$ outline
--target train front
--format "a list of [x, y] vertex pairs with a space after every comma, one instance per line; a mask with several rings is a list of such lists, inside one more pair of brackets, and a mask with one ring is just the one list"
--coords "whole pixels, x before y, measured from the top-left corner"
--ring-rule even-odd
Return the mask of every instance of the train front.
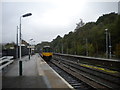
[[42, 50], [42, 56], [45, 61], [50, 61], [52, 59], [53, 51], [52, 53], [52, 48], [49, 46], [44, 46]]

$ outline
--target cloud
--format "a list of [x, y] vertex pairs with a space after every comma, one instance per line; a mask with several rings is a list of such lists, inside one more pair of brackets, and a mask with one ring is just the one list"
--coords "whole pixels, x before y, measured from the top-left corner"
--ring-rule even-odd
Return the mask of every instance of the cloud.
[[98, 20], [96, 19], [103, 14], [113, 11], [117, 12], [117, 3], [111, 2], [113, 3], [97, 3], [99, 2], [91, 3], [93, 2], [87, 3], [86, 1], [88, 0], [39, 0], [41, 1], [23, 2], [24, 1], [18, 2], [10, 2], [4, 1], [2, 4], [2, 27], [3, 34], [2, 32], [3, 42], [9, 42], [14, 41], [15, 43], [16, 37], [17, 26], [19, 26], [20, 19], [20, 15], [21, 16], [27, 13], [32, 13], [32, 16], [28, 17], [22, 18], [22, 38], [26, 40], [27, 41], [29, 41], [30, 38], [33, 38], [36, 42], [37, 43], [43, 41], [50, 41], [56, 37], [57, 35], [61, 35], [62, 36], [67, 33], [74, 30], [76, 26], [76, 23], [78, 23], [80, 18], [82, 18], [84, 22], [94, 21]]

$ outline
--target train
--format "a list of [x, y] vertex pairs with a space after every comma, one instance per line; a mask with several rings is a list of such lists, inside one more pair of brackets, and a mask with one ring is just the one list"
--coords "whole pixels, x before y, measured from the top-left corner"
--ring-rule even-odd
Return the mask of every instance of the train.
[[46, 61], [50, 61], [51, 60], [53, 55], [53, 51], [51, 47], [49, 46], [44, 46], [41, 51], [41, 57]]

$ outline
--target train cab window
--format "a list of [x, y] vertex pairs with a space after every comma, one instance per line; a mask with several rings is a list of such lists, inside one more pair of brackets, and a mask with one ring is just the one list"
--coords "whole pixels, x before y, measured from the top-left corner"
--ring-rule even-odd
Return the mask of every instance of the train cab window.
[[52, 49], [50, 48], [43, 48], [43, 52], [52, 52]]

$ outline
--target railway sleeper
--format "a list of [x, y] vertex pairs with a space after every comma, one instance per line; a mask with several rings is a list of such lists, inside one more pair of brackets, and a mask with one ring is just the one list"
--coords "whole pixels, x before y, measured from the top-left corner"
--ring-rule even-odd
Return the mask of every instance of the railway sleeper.
[[93, 74], [91, 73], [87, 73], [89, 72], [85, 73], [87, 72], [83, 70], [81, 72], [80, 68], [79, 70], [77, 69], [69, 68], [70, 70], [75, 71], [75, 72], [80, 74], [91, 80], [95, 81], [97, 83], [102, 84], [107, 87], [112, 88], [119, 88], [119, 85], [116, 85], [115, 83], [100, 77]]
[[67, 72], [68, 73], [72, 75], [78, 79], [91, 86], [96, 89], [100, 89], [101, 90], [103, 88], [107, 90], [109, 90], [109, 88], [103, 85], [99, 84], [94, 81], [91, 80], [87, 78], [82, 75], [79, 74], [75, 72], [72, 72], [72, 71], [68, 69], [63, 67], [64, 66], [61, 66], [58, 64], [54, 62], [53, 63], [55, 64], [60, 68]]
[[[67, 63], [68, 64], [70, 64], [68, 65], [79, 70], [85, 72], [89, 73], [91, 75], [95, 75], [93, 76], [99, 77], [103, 79], [105, 79], [111, 82], [113, 82], [119, 85], [120, 85], [120, 80], [119, 82], [120, 78], [111, 76], [111, 75], [105, 73], [95, 70], [89, 68], [83, 67], [79, 65], [80, 66], [74, 66], [73, 64]], [[63, 62], [65, 65], [66, 63], [67, 62]], [[96, 71], [97, 71], [97, 72], [96, 73]]]

